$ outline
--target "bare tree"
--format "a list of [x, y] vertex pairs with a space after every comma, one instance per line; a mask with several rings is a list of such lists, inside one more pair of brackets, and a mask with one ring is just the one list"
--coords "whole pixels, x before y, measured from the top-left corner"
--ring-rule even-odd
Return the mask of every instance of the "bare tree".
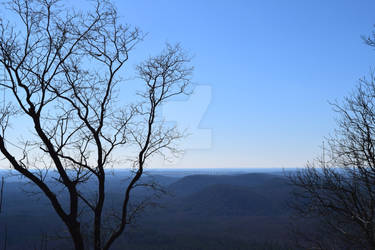
[[[319, 226], [315, 231], [318, 237], [305, 227], [305, 234], [310, 241], [309, 245], [324, 249], [375, 249], [375, 243], [375, 109], [375, 78], [373, 74], [367, 79], [362, 79], [354, 92], [341, 103], [334, 104], [335, 111], [339, 114], [337, 121], [338, 128], [327, 140], [328, 146], [323, 148], [323, 155], [303, 169], [291, 176], [290, 180], [297, 187], [295, 195], [296, 201], [292, 204], [299, 216]], [[326, 234], [323, 238], [321, 233]]]
[[[109, 249], [115, 241], [124, 231], [134, 213], [129, 209], [132, 189], [136, 188], [150, 158], [158, 154], [164, 156], [176, 152], [175, 142], [183, 135], [174, 127], [164, 123], [160, 115], [160, 106], [174, 96], [186, 93], [192, 71], [187, 58], [180, 47], [168, 45], [161, 54], [150, 58], [136, 68], [139, 77], [136, 94], [129, 94], [130, 104], [125, 106], [124, 100], [118, 100], [118, 91], [126, 91], [125, 87], [120, 88], [122, 69], [135, 45], [144, 37], [137, 28], [121, 24], [116, 10], [110, 2], [98, 0], [92, 11], [85, 13], [65, 9], [58, 0], [13, 0], [7, 5], [8, 9], [19, 17], [19, 23], [12, 25], [4, 20], [4, 14], [0, 19], [0, 62], [5, 71], [0, 85], [7, 90], [7, 102], [0, 115], [0, 150], [13, 169], [37, 186], [48, 199], [54, 210], [67, 227], [76, 249], [92, 248], [97, 249]], [[124, 190], [122, 205], [117, 210], [111, 229], [104, 228], [106, 168], [119, 165], [124, 166], [130, 162], [133, 170], [129, 182]], [[85, 242], [83, 234], [81, 212], [90, 211], [89, 243]], [[9, 137], [10, 123], [14, 124], [21, 120], [27, 129], [17, 128], [13, 133], [22, 131], [22, 140], [17, 141]], [[95, 183], [94, 196], [82, 190], [86, 182]], [[61, 203], [64, 197], [68, 198], [70, 204], [66, 207]]]
[[[338, 116], [336, 121], [337, 127], [333, 134], [326, 139], [326, 148], [324, 142], [322, 155], [298, 172], [289, 176], [292, 184], [296, 187], [294, 200], [291, 204], [301, 221], [297, 222], [302, 229], [296, 231], [300, 240], [305, 248], [324, 249], [375, 249], [375, 243], [375, 104], [375, 76], [372, 71], [369, 77], [361, 79], [352, 93], [341, 102], [332, 103], [334, 110]], [[363, 37], [365, 44], [375, 48], [375, 32], [369, 37]], [[309, 228], [306, 224], [310, 224], [314, 228]]]
[[[4, 203], [4, 195], [5, 177], [3, 176], [1, 176], [0, 191], [0, 216], [3, 211]], [[8, 123], [6, 121], [9, 113], [5, 110], [9, 110], [8, 109], [4, 104], [0, 111], [0, 124]], [[2, 243], [2, 249], [5, 250], [7, 249], [7, 243], [8, 233], [7, 226], [5, 223], [4, 228], [4, 233], [3, 237], [4, 239], [4, 243]]]

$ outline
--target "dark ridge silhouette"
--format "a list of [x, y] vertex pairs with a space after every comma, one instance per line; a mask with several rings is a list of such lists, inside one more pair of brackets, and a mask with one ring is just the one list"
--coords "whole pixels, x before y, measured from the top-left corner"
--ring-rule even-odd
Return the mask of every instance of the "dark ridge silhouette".
[[274, 211], [272, 201], [260, 194], [259, 194], [248, 188], [243, 186], [236, 186], [228, 184], [213, 184], [180, 200], [181, 207], [187, 212], [195, 215], [206, 216], [214, 215], [219, 216], [221, 215], [226, 216], [235, 215], [233, 216], [244, 215], [265, 215], [272, 214]]
[[250, 187], [254, 187], [260, 185], [270, 184], [274, 182], [282, 182], [286, 180], [282, 177], [273, 174], [255, 173], [248, 173], [250, 174], [228, 175], [192, 175], [184, 177], [176, 182], [171, 184], [169, 187], [169, 190], [174, 193], [180, 195], [185, 195], [190, 194], [199, 190], [204, 187], [214, 184], [227, 184], [245, 186]]

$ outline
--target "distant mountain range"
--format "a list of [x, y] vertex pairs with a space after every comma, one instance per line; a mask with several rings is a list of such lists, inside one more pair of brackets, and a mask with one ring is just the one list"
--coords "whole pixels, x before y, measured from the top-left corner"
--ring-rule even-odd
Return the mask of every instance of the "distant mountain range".
[[[134, 250], [153, 249], [288, 249], [293, 240], [289, 240], [287, 230], [290, 211], [286, 205], [292, 190], [284, 176], [280, 174], [256, 173], [216, 175], [199, 174], [177, 177], [170, 174], [165, 177], [161, 171], [144, 177], [142, 181], [146, 183], [152, 181], [161, 184], [168, 194], [154, 201], [157, 206], [148, 207], [116, 245], [114, 249], [122, 249], [122, 245]], [[25, 245], [38, 247], [42, 235], [48, 235], [48, 243], [51, 249], [57, 247], [56, 233], [61, 233], [64, 227], [52, 210], [47, 200], [42, 196], [23, 192], [22, 188], [32, 192], [37, 190], [23, 183], [17, 182], [6, 183], [4, 212], [0, 217], [0, 244], [4, 240], [5, 226], [8, 232], [8, 249], [24, 249]], [[122, 194], [121, 190], [127, 182], [125, 173], [108, 177], [107, 196], [115, 207], [119, 204]], [[142, 189], [135, 192], [134, 201], [140, 200], [153, 193]], [[89, 183], [86, 190], [90, 190]]]

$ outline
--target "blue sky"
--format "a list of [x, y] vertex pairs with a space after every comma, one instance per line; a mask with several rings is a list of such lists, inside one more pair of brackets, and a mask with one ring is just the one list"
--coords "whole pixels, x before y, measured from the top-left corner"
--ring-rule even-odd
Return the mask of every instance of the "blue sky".
[[[322, 142], [335, 127], [334, 116], [329, 101], [339, 100], [348, 95], [360, 78], [366, 75], [375, 64], [375, 50], [364, 44], [361, 37], [375, 31], [375, 1], [335, 0], [253, 0], [249, 1], [191, 0], [140, 0], [134, 1], [114, 0], [123, 21], [138, 27], [148, 34], [131, 55], [125, 78], [131, 77], [136, 63], [162, 50], [166, 42], [179, 43], [193, 56], [194, 82], [201, 95], [191, 101], [183, 99], [168, 108], [180, 118], [171, 120], [181, 127], [193, 124], [192, 136], [184, 141], [180, 146], [187, 149], [183, 157], [169, 164], [157, 161], [149, 165], [158, 168], [172, 167], [187, 168], [251, 168], [302, 167], [310, 160], [319, 155]], [[85, 9], [87, 2], [69, 0], [75, 5]]]
[[119, 1], [115, 2], [124, 20], [148, 33], [143, 43], [139, 45], [135, 56], [140, 58], [160, 50], [165, 42], [173, 43], [178, 42], [194, 56], [193, 63], [195, 67], [194, 82], [201, 85], [208, 85], [212, 91], [209, 105], [201, 120], [199, 127], [212, 130], [212, 141], [209, 148], [188, 150], [182, 159], [174, 164], [179, 167], [293, 167], [304, 166], [306, 162], [318, 155], [323, 138], [329, 134], [334, 127], [334, 115], [328, 101], [339, 100], [349, 93], [360, 77], [367, 74], [374, 63], [375, 54], [372, 48], [365, 45], [361, 39], [361, 35], [369, 35], [373, 29], [375, 18], [374, 13], [375, 1], [321, 1], [317, 0], [293, 1], [197, 1], [175, 1], [159, 0]]

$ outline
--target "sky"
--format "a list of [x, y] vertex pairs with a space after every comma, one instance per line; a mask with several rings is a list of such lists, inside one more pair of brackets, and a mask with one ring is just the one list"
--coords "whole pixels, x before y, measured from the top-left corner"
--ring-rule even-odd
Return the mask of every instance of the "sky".
[[[188, 148], [182, 158], [166, 166], [189, 168], [201, 167], [212, 168], [236, 168], [301, 167], [320, 154], [322, 141], [335, 127], [335, 115], [329, 102], [339, 100], [348, 95], [360, 78], [366, 75], [375, 64], [375, 51], [363, 43], [361, 36], [371, 34], [375, 20], [373, 13], [375, 1], [324, 1], [320, 0], [248, 1], [174, 1], [160, 0], [119, 1], [115, 2], [123, 19], [130, 24], [139, 26], [147, 35], [144, 41], [138, 47], [137, 56], [148, 55], [160, 50], [165, 42], [173, 43], [180, 42], [182, 46], [194, 55], [193, 64], [195, 68], [194, 81], [203, 93], [197, 98], [196, 107], [202, 102], [201, 115], [195, 132], [203, 134], [201, 141], [197, 135], [192, 146], [185, 142], [184, 146]], [[197, 119], [196, 109], [183, 113], [182, 120]], [[209, 100], [208, 104], [203, 102], [204, 96]]]
[[114, 0], [123, 22], [139, 27], [147, 36], [131, 55], [130, 63], [134, 63], [162, 50], [166, 43], [178, 43], [193, 56], [192, 64], [195, 68], [193, 80], [195, 89], [193, 96], [172, 103], [164, 108], [165, 116], [182, 128], [188, 128], [191, 134], [180, 146], [187, 149], [183, 156], [170, 163], [156, 162], [153, 166], [159, 168], [248, 168], [302, 167], [320, 154], [322, 141], [335, 127], [334, 114], [329, 102], [341, 99], [349, 94], [360, 78], [366, 75], [375, 64], [375, 50], [365, 45], [361, 37], [375, 31], [374, 1], [366, 0], [357, 1], [353, 0], [287, 0], [237, 0], [229, 1], [214, 0], [198, 1], [140, 0], [134, 1]]

